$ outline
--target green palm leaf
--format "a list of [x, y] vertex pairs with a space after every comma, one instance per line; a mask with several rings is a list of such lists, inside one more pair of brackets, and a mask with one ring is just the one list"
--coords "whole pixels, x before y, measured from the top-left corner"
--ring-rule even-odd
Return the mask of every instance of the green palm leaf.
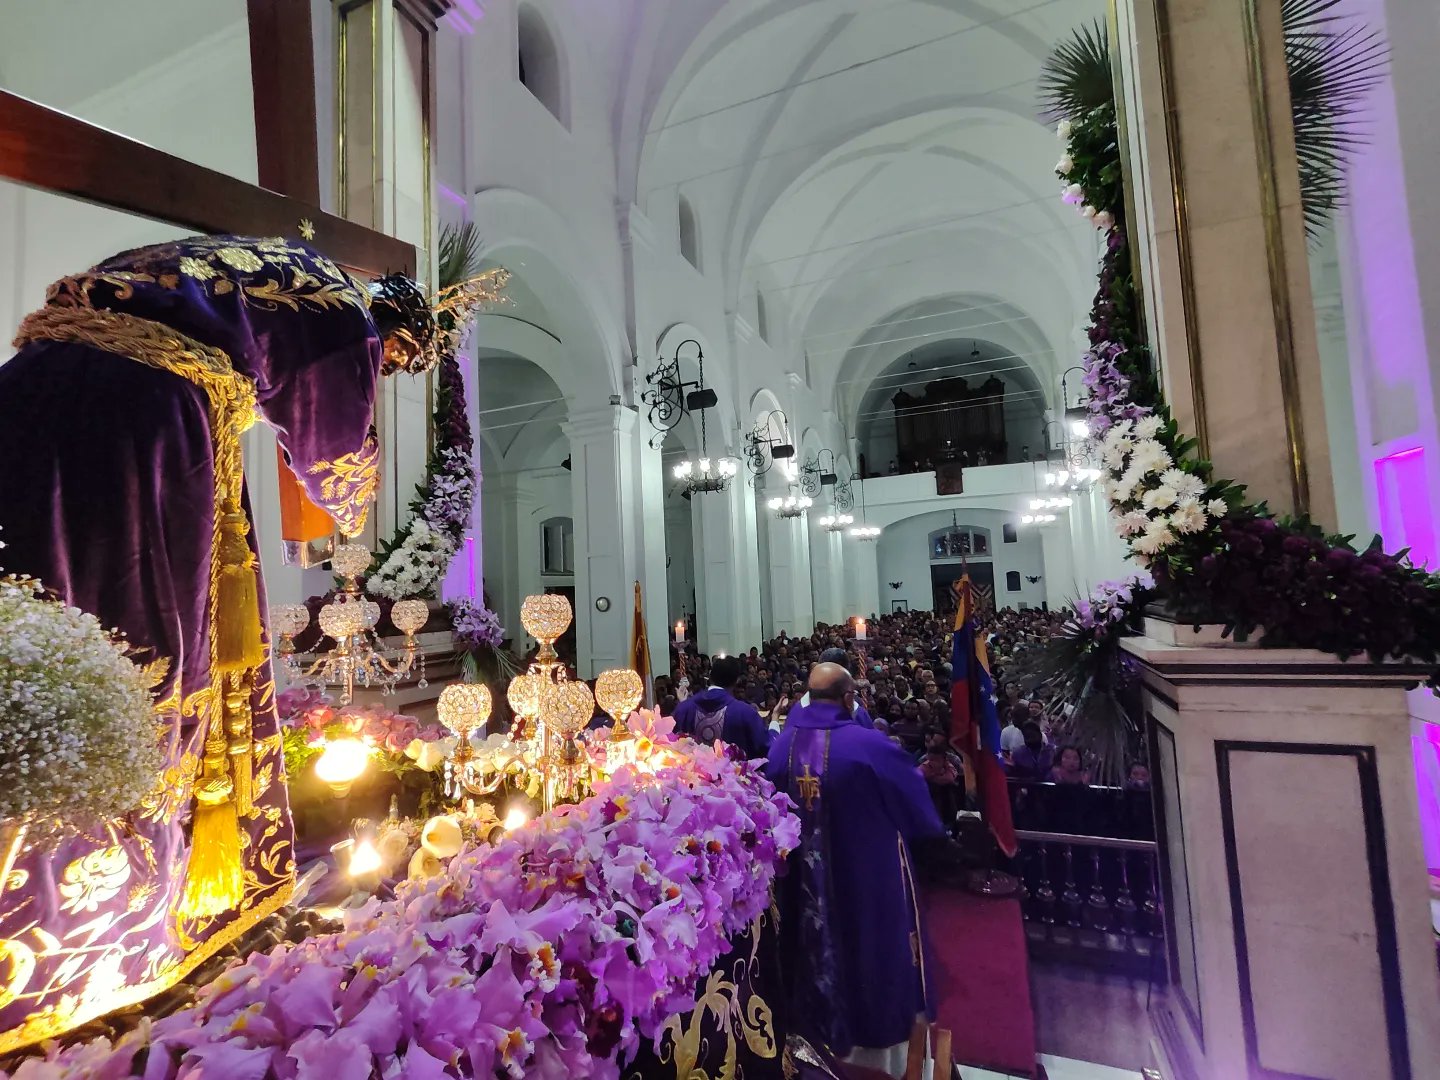
[[[1361, 115], [1371, 91], [1385, 76], [1389, 51], [1381, 35], [1339, 11], [1344, 0], [1282, 0], [1286, 59], [1299, 179], [1307, 233], [1313, 240], [1345, 202], [1345, 167], [1365, 140], [1365, 127]], [[1046, 119], [1078, 118], [1102, 105], [1114, 104], [1107, 29], [1098, 21], [1081, 27], [1056, 47], [1042, 69], [1039, 86]]]
[[1057, 46], [1043, 66], [1039, 81], [1040, 93], [1047, 118], [1053, 122], [1066, 117], [1078, 117], [1101, 105], [1113, 103], [1114, 94], [1109, 55], [1107, 30], [1103, 23], [1098, 20], [1075, 30], [1071, 38]]
[[443, 290], [474, 277], [479, 271], [480, 236], [474, 222], [466, 222], [457, 226], [447, 224], [442, 226], [439, 245], [437, 284], [439, 290]]
[[1356, 150], [1365, 142], [1365, 127], [1359, 116], [1371, 91], [1385, 76], [1389, 50], [1380, 34], [1337, 12], [1341, 0], [1282, 0], [1286, 59], [1297, 160], [1307, 233], [1314, 239], [1345, 201], [1345, 168]]

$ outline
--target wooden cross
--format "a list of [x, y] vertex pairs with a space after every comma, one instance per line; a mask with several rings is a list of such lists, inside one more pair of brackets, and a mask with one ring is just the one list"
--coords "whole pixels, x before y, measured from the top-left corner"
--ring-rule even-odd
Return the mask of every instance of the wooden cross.
[[415, 246], [320, 210], [310, 5], [289, 0], [247, 0], [260, 186], [185, 160], [8, 91], [0, 90], [0, 178], [201, 232], [259, 236], [296, 236], [313, 229], [314, 244], [335, 262], [358, 274], [415, 273], [417, 258]]

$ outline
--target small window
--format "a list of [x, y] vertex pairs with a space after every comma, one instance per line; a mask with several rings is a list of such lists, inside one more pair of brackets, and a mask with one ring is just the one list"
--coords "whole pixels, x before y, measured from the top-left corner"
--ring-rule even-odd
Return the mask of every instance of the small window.
[[530, 4], [523, 4], [518, 11], [517, 74], [520, 82], [564, 125], [568, 126], [563, 71], [555, 41], [542, 16]]
[[1021, 574], [1017, 571], [1008, 571], [1006, 574], [1006, 588], [1008, 592], [1017, 592], [1021, 591]]
[[1002, 525], [1002, 535], [1003, 543], [1008, 544], [1018, 543], [1018, 534], [1015, 526], [1009, 522]]
[[552, 518], [542, 523], [542, 573], [548, 575], [565, 575], [574, 573], [573, 521], [569, 518]]
[[680, 253], [695, 269], [700, 270], [698, 228], [694, 211], [688, 199], [681, 195], [678, 204], [678, 228]]
[[763, 294], [757, 291], [756, 300], [756, 310], [757, 332], [760, 338], [768, 343], [770, 339], [770, 332], [767, 306]]

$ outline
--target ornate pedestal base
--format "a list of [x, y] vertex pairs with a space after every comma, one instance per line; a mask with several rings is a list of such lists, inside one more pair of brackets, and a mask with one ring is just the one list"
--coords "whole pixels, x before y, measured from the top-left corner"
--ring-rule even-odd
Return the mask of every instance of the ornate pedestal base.
[[1417, 673], [1398, 665], [1374, 665], [1301, 650], [1267, 650], [1222, 642], [1217, 631], [1191, 632], [1148, 619], [1145, 636], [1124, 643], [1142, 665], [1160, 838], [1172, 992], [1152, 1014], [1164, 1076], [1199, 1080], [1286, 1077], [1382, 1080], [1440, 1075], [1440, 995], [1414, 784], [1405, 688]]

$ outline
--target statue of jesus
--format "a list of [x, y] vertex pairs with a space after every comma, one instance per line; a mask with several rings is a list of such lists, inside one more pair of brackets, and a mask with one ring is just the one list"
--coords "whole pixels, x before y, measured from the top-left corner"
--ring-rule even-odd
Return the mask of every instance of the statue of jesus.
[[303, 243], [214, 235], [128, 251], [49, 287], [46, 304], [22, 321], [13, 358], [0, 367], [0, 524], [6, 571], [38, 577], [55, 595], [124, 633], [134, 651], [167, 673], [156, 690], [157, 732], [169, 754], [163, 784], [127, 817], [31, 844], [0, 888], [0, 1053], [53, 1035], [170, 986], [218, 949], [288, 901], [295, 867], [257, 555], [242, 471], [241, 434], [257, 418], [269, 424], [310, 498], [349, 536], [362, 530], [377, 481], [378, 447], [371, 422], [381, 370], [421, 370], [434, 359], [435, 322], [419, 288], [397, 275], [367, 286]]

